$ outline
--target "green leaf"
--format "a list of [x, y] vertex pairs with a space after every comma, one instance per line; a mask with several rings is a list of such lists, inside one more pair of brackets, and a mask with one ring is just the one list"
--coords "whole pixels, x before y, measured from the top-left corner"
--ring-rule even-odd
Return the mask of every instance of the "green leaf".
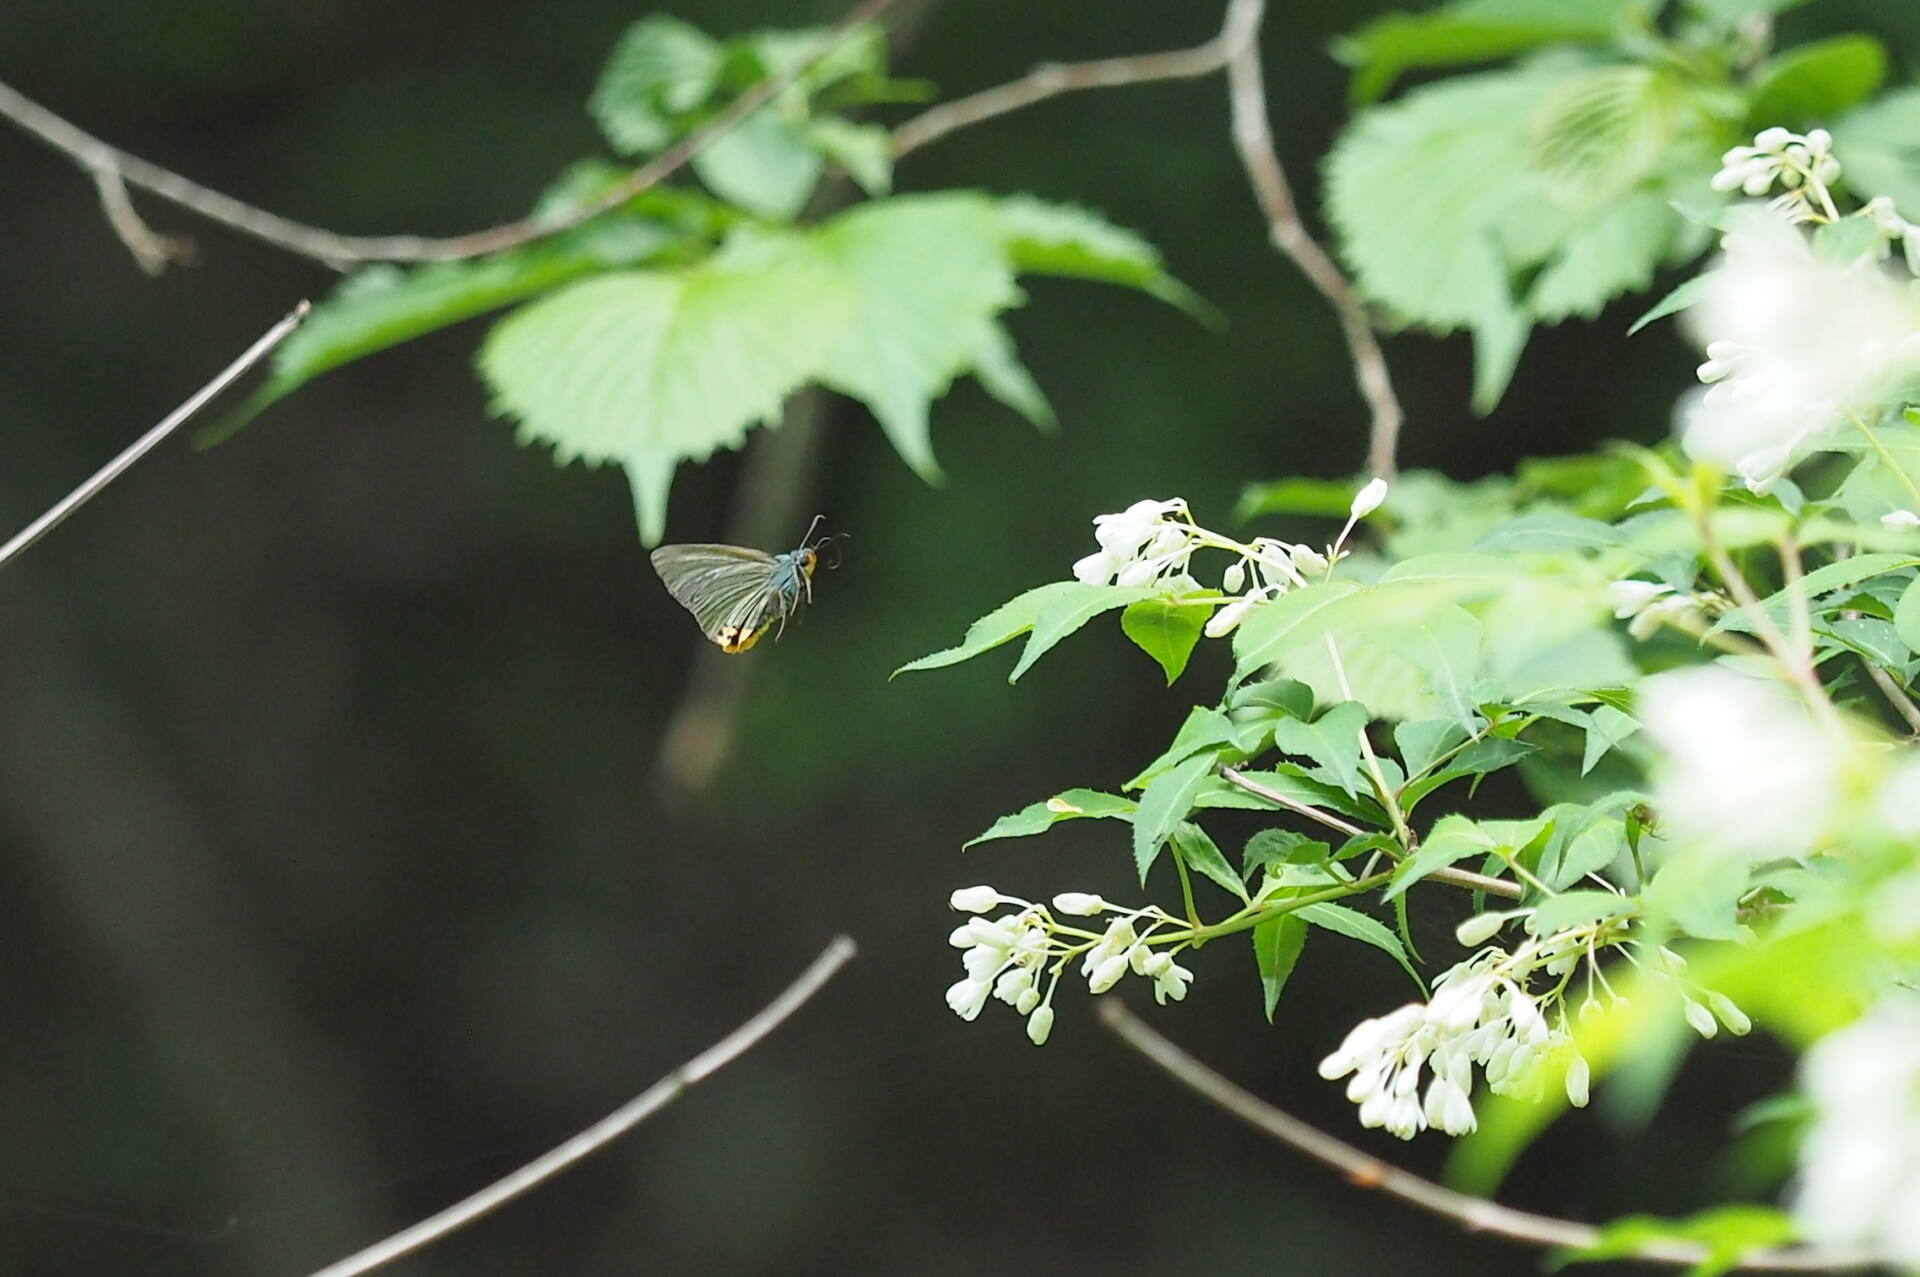
[[1469, 730], [1452, 717], [1404, 722], [1395, 727], [1393, 735], [1407, 774], [1411, 778], [1418, 778], [1448, 752], [1469, 740]]
[[718, 196], [746, 210], [777, 221], [792, 221], [807, 203], [824, 169], [823, 158], [804, 128], [771, 106], [753, 112], [693, 158], [692, 167], [703, 183]]
[[1638, 907], [1633, 898], [1602, 890], [1578, 890], [1563, 892], [1544, 901], [1538, 906], [1529, 923], [1529, 928], [1536, 936], [1547, 937], [1570, 928], [1631, 913]]
[[1656, 936], [1669, 928], [1703, 940], [1742, 940], [1752, 933], [1737, 920], [1737, 905], [1750, 883], [1750, 867], [1741, 860], [1700, 851], [1673, 857], [1651, 876], [1641, 900], [1649, 918], [1649, 930]]
[[1294, 914], [1311, 924], [1360, 941], [1379, 949], [1395, 959], [1419, 987], [1425, 986], [1411, 963], [1399, 938], [1386, 926], [1369, 916], [1350, 908], [1329, 902], [1321, 902], [1299, 908]]
[[[1303, 769], [1291, 764], [1283, 764], [1272, 770], [1241, 773], [1245, 779], [1286, 798], [1371, 824], [1385, 825], [1386, 816], [1369, 796], [1351, 797], [1336, 787], [1311, 777]], [[1272, 803], [1217, 775], [1204, 785], [1195, 801], [1195, 807], [1220, 807], [1270, 812], [1285, 809], [1284, 805]]]
[[1062, 821], [1085, 818], [1113, 818], [1130, 819], [1137, 806], [1131, 799], [1088, 789], [1069, 789], [1047, 800], [1032, 804], [1018, 812], [1001, 817], [987, 831], [963, 844], [963, 849], [988, 841], [1037, 835]]
[[1047, 650], [1096, 615], [1154, 594], [1151, 589], [1105, 586], [1074, 581], [1049, 583], [1025, 592], [971, 625], [959, 645], [918, 659], [900, 667], [893, 674], [938, 668], [964, 661], [1031, 631], [1032, 635], [1008, 682], [1014, 682]]
[[1385, 628], [1371, 636], [1375, 642], [1414, 665], [1426, 679], [1426, 688], [1460, 724], [1470, 729], [1477, 720], [1477, 705], [1472, 691], [1478, 674], [1484, 629], [1479, 621], [1462, 607], [1449, 605], [1432, 611], [1424, 618]]
[[1236, 660], [1235, 681], [1240, 681], [1305, 644], [1318, 641], [1324, 633], [1329, 610], [1359, 592], [1359, 587], [1345, 581], [1318, 583], [1291, 590], [1279, 598], [1253, 607], [1233, 635]]
[[1183, 671], [1211, 613], [1209, 608], [1182, 605], [1169, 596], [1161, 595], [1128, 605], [1121, 619], [1123, 632], [1144, 652], [1161, 665], [1169, 686]]
[[1272, 710], [1293, 718], [1305, 720], [1311, 718], [1315, 703], [1314, 691], [1304, 683], [1293, 679], [1274, 679], [1246, 685], [1233, 691], [1228, 700], [1228, 708], [1232, 710]]
[[1626, 845], [1625, 824], [1619, 817], [1603, 816], [1583, 824], [1570, 816], [1555, 822], [1555, 830], [1539, 866], [1539, 874], [1546, 883], [1557, 890], [1562, 890], [1583, 879], [1587, 874], [1601, 872], [1611, 865]]
[[1360, 735], [1370, 720], [1366, 707], [1354, 702], [1346, 702], [1328, 709], [1312, 722], [1286, 718], [1276, 720], [1273, 725], [1274, 745], [1281, 753], [1311, 758], [1349, 796], [1357, 795], [1365, 785], [1361, 769]]
[[834, 115], [822, 115], [810, 121], [806, 127], [806, 136], [809, 143], [827, 158], [839, 164], [868, 196], [881, 197], [890, 193], [892, 182], [892, 160], [891, 135], [885, 127], [873, 124], [856, 124]]
[[1813, 238], [1813, 248], [1818, 259], [1831, 265], [1844, 266], [1876, 259], [1885, 250], [1885, 241], [1879, 228], [1863, 216], [1852, 216], [1816, 228]]
[[1270, 865], [1287, 862], [1317, 864], [1327, 860], [1332, 852], [1328, 844], [1291, 830], [1266, 829], [1257, 832], [1248, 840], [1243, 850], [1242, 876], [1248, 880], [1258, 871]]
[[1879, 39], [1853, 32], [1793, 47], [1770, 59], [1757, 72], [1747, 115], [1753, 130], [1777, 125], [1795, 128], [1832, 123], [1841, 114], [1868, 100], [1879, 87], [1887, 70], [1887, 53]]
[[1676, 287], [1638, 318], [1628, 329], [1628, 334], [1633, 335], [1657, 320], [1692, 307], [1704, 295], [1707, 279], [1706, 275], [1696, 275]]
[[1680, 224], [1665, 199], [1656, 192], [1640, 191], [1619, 197], [1578, 234], [1569, 238], [1558, 256], [1539, 273], [1526, 297], [1525, 308], [1535, 318], [1549, 322], [1575, 316], [1593, 318], [1613, 298], [1650, 287], [1661, 264], [1672, 253]]
[[1866, 196], [1886, 194], [1908, 216], [1920, 216], [1920, 152], [1920, 88], [1909, 87], [1886, 93], [1831, 125], [1835, 153], [1844, 156], [1846, 186]]
[[857, 291], [858, 305], [852, 324], [836, 341], [821, 378], [826, 384], [866, 403], [903, 459], [925, 479], [938, 480], [928, 421], [931, 404], [995, 337], [994, 315], [1019, 301], [993, 205], [976, 195], [949, 194], [905, 197], [866, 204], [827, 223], [818, 234], [820, 247]]
[[1295, 912], [1261, 922], [1254, 929], [1253, 942], [1258, 969], [1261, 977], [1266, 1018], [1271, 1023], [1278, 1001], [1303, 949], [1309, 929], [1308, 923]]
[[229, 437], [267, 407], [322, 374], [360, 358], [538, 294], [594, 272], [646, 262], [681, 241], [664, 225], [629, 215], [617, 215], [534, 244], [479, 259], [431, 264], [407, 271], [385, 264], [360, 270], [344, 282], [275, 353], [271, 378], [239, 409], [212, 431], [207, 442]]
[[1233, 514], [1235, 521], [1243, 522], [1258, 516], [1276, 514], [1303, 515], [1345, 519], [1360, 485], [1358, 481], [1323, 480], [1297, 477], [1263, 483], [1252, 484], [1244, 488]]
[[974, 355], [972, 373], [983, 389], [997, 401], [1019, 413], [1041, 431], [1051, 431], [1057, 427], [1057, 417], [1043, 392], [1020, 360], [1011, 338], [999, 323], [990, 325], [986, 338]]
[[1154, 778], [1142, 793], [1133, 823], [1132, 844], [1135, 862], [1142, 884], [1165, 842], [1193, 808], [1195, 798], [1212, 773], [1216, 756], [1211, 752], [1203, 752], [1175, 765]]
[[1689, 1277], [1713, 1277], [1736, 1270], [1750, 1254], [1795, 1240], [1800, 1233], [1793, 1221], [1776, 1208], [1749, 1205], [1721, 1206], [1678, 1221], [1637, 1214], [1604, 1224], [1593, 1244], [1555, 1252], [1554, 1259], [1560, 1262], [1587, 1262], [1643, 1255], [1652, 1249], [1678, 1242], [1703, 1245], [1708, 1254], [1690, 1270]]
[[1138, 789], [1167, 768], [1202, 749], [1211, 749], [1217, 752], [1223, 747], [1237, 743], [1241, 729], [1230, 717], [1213, 707], [1196, 706], [1189, 712], [1168, 748], [1124, 785], [1123, 789]]
[[1414, 883], [1440, 869], [1448, 867], [1460, 860], [1493, 852], [1500, 844], [1477, 824], [1464, 816], [1450, 814], [1437, 822], [1413, 856], [1404, 862], [1383, 896], [1388, 899], [1398, 896]]
[[1090, 209], [1048, 202], [1029, 196], [1013, 196], [995, 203], [1008, 253], [1018, 271], [1081, 278], [1137, 289], [1168, 303], [1207, 323], [1220, 323], [1220, 312], [1167, 272], [1158, 250], [1137, 233], [1118, 227]]
[[1244, 902], [1250, 900], [1245, 885], [1211, 837], [1199, 825], [1183, 820], [1172, 832], [1171, 841], [1174, 851], [1190, 869], [1201, 874]]
[[1602, 705], [1591, 712], [1591, 725], [1588, 729], [1581, 770], [1583, 776], [1589, 773], [1605, 755], [1639, 730], [1639, 723], [1632, 717], [1611, 706]]
[[[1678, 80], [1662, 67], [1626, 63], [1588, 69], [1566, 78], [1543, 102], [1531, 122], [1531, 161], [1553, 197], [1567, 203], [1599, 204], [1619, 197], [1646, 176], [1663, 154], [1675, 128], [1681, 100]], [[1658, 196], [1649, 196], [1660, 214], [1656, 237], [1672, 224], [1672, 217]]]
[[1910, 651], [1920, 652], [1920, 576], [1916, 578], [1901, 594], [1894, 616], [1894, 624], [1897, 635]]
[[1551, 42], [1596, 40], [1608, 36], [1631, 6], [1631, 0], [1463, 0], [1424, 14], [1390, 13], [1334, 45], [1335, 57], [1357, 70], [1350, 96], [1357, 102], [1373, 101], [1384, 94], [1404, 71], [1425, 67], [1462, 65], [1505, 58]]
[[550, 442], [559, 460], [621, 461], [633, 482], [642, 539], [653, 545], [664, 531], [667, 489], [679, 461], [703, 458], [719, 447], [737, 447], [751, 425], [775, 418], [784, 399], [816, 372], [855, 316], [860, 299], [839, 275], [803, 244], [785, 236], [736, 241], [702, 264], [680, 271], [620, 271], [573, 284], [523, 308], [496, 325], [480, 353], [480, 368], [493, 393], [495, 411], [520, 418], [524, 437]]
[[631, 25], [616, 45], [589, 100], [588, 109], [616, 151], [630, 156], [663, 150], [676, 136], [674, 118], [700, 108], [716, 89], [724, 48], [697, 28], [679, 20], [658, 13]]
[[1482, 776], [1515, 764], [1537, 751], [1533, 745], [1504, 737], [1487, 737], [1464, 749], [1439, 770], [1406, 784], [1399, 792], [1399, 802], [1404, 810], [1411, 811], [1428, 795], [1455, 780], [1470, 776]]
[[[1760, 601], [1760, 608], [1777, 622], [1784, 622], [1788, 616], [1791, 600], [1796, 590], [1807, 600], [1812, 601], [1829, 592], [1851, 586], [1883, 574], [1904, 570], [1920, 564], [1920, 559], [1910, 555], [1885, 552], [1877, 552], [1857, 555], [1828, 564], [1807, 573], [1796, 587], [1785, 587]], [[1743, 607], [1729, 610], [1708, 632], [1751, 632], [1755, 622], [1750, 609]]]
[[1518, 516], [1498, 526], [1477, 540], [1472, 548], [1476, 553], [1497, 556], [1524, 554], [1584, 554], [1611, 549], [1620, 545], [1620, 537], [1611, 525], [1598, 520], [1549, 512]]

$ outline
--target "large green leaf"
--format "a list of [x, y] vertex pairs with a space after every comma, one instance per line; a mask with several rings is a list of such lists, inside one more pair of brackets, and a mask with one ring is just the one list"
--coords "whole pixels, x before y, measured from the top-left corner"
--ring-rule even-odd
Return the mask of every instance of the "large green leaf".
[[1184, 605], [1175, 599], [1162, 595], [1131, 604], [1122, 615], [1123, 633], [1162, 667], [1169, 685], [1182, 673], [1210, 615], [1210, 609], [1203, 606]]
[[790, 221], [800, 213], [817, 185], [824, 168], [823, 155], [807, 127], [771, 106], [755, 111], [694, 157], [691, 167], [714, 194], [758, 215], [780, 221]]
[[737, 445], [752, 425], [774, 419], [787, 395], [819, 372], [860, 311], [860, 293], [824, 256], [799, 237], [766, 235], [736, 240], [708, 261], [682, 271], [615, 271], [574, 285], [517, 311], [494, 328], [480, 354], [480, 369], [493, 391], [496, 410], [519, 418], [524, 436], [553, 444], [558, 459], [622, 463], [629, 472], [643, 541], [657, 543], [664, 530], [667, 493], [676, 464]]
[[1663, 154], [1677, 124], [1681, 100], [1678, 80], [1664, 68], [1630, 64], [1597, 67], [1568, 76], [1544, 99], [1531, 123], [1529, 159], [1555, 199], [1575, 205], [1608, 203], [1646, 176]]
[[1142, 792], [1133, 823], [1132, 845], [1136, 867], [1142, 884], [1164, 844], [1193, 808], [1197, 796], [1211, 775], [1216, 760], [1211, 752], [1202, 752], [1160, 774]]
[[926, 479], [939, 478], [929, 433], [929, 407], [996, 337], [995, 314], [1020, 300], [993, 204], [977, 195], [949, 194], [899, 198], [865, 205], [826, 223], [818, 235], [820, 248], [856, 290], [858, 304], [852, 324], [838, 334], [821, 377], [826, 384], [866, 402], [904, 460]]

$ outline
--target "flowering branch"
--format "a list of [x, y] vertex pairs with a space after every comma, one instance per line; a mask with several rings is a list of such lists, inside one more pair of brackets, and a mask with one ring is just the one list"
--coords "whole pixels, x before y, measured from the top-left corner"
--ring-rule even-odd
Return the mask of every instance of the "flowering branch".
[[1388, 369], [1363, 303], [1332, 258], [1309, 233], [1301, 219], [1272, 138], [1257, 40], [1264, 16], [1265, 0], [1231, 0], [1222, 37], [1233, 51], [1227, 65], [1233, 137], [1276, 248], [1290, 258], [1336, 311], [1353, 361], [1356, 381], [1372, 415], [1367, 466], [1375, 477], [1391, 478], [1395, 474], [1397, 442], [1404, 415], [1392, 386]]
[[1224, 68], [1232, 49], [1225, 28], [1211, 39], [1188, 49], [1075, 63], [1044, 63], [1022, 78], [932, 108], [900, 125], [892, 135], [892, 150], [896, 160], [951, 133], [1068, 92], [1207, 76]]
[[[1124, 1043], [1204, 1099], [1262, 1133], [1336, 1171], [1357, 1187], [1376, 1189], [1473, 1232], [1491, 1233], [1528, 1245], [1578, 1249], [1591, 1248], [1601, 1240], [1601, 1230], [1581, 1222], [1514, 1209], [1488, 1199], [1460, 1193], [1374, 1157], [1242, 1089], [1179, 1048], [1113, 998], [1099, 1009], [1103, 1021]], [[1869, 1267], [1876, 1261], [1861, 1254], [1800, 1250], [1766, 1250], [1744, 1256], [1737, 1267], [1754, 1270], [1795, 1271]], [[1640, 1243], [1630, 1257], [1657, 1263], [1689, 1266], [1709, 1260], [1708, 1247], [1689, 1242], [1653, 1239]]]
[[[370, 262], [420, 262], [460, 260], [502, 251], [573, 228], [628, 201], [679, 170], [765, 104], [798, 81], [862, 27], [891, 6], [896, 0], [863, 0], [825, 33], [813, 53], [749, 88], [710, 121], [595, 198], [556, 215], [537, 215], [460, 236], [438, 238], [413, 235], [348, 236], [303, 224], [250, 205], [111, 146], [0, 83], [0, 115], [97, 175], [111, 174], [113, 182], [134, 185], [239, 232], [339, 270]], [[135, 247], [136, 255], [145, 266], [150, 257]]]
[[293, 310], [274, 325], [249, 348], [175, 410], [0, 547], [0, 567], [7, 565], [104, 489], [192, 417], [223, 390], [271, 352], [304, 321], [311, 306], [303, 300]]
[[350, 1256], [316, 1271], [311, 1277], [358, 1277], [430, 1244], [471, 1223], [595, 1153], [758, 1044], [822, 989], [856, 953], [855, 943], [845, 935], [837, 936], [795, 981], [762, 1010], [705, 1051], [687, 1061], [608, 1116], [533, 1161], [448, 1208]]

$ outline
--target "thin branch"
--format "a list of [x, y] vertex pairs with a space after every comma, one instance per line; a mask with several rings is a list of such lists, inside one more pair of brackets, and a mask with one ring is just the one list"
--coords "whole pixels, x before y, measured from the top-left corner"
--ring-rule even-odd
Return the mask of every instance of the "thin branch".
[[157, 276], [172, 262], [189, 260], [192, 254], [186, 242], [159, 235], [146, 225], [133, 205], [121, 172], [111, 165], [97, 165], [91, 169], [107, 222], [148, 276]]
[[1330, 255], [1313, 239], [1302, 222], [1272, 137], [1259, 52], [1259, 36], [1266, 0], [1230, 0], [1222, 36], [1231, 51], [1227, 65], [1233, 137], [1276, 248], [1290, 258], [1336, 311], [1351, 355], [1356, 381], [1371, 413], [1368, 468], [1374, 475], [1389, 479], [1395, 475], [1397, 442], [1404, 416], [1364, 305]]
[[[1256, 781], [1230, 766], [1220, 766], [1218, 771], [1222, 778], [1244, 791], [1352, 837], [1365, 837], [1366, 831], [1331, 813], [1301, 802]], [[1425, 875], [1428, 880], [1516, 900], [1523, 898], [1524, 890], [1520, 885], [1499, 878], [1446, 866]]]
[[1894, 709], [1916, 735], [1920, 735], [1920, 706], [1886, 671], [1871, 660], [1863, 657], [1862, 662], [1870, 678], [1881, 691]]
[[[1101, 999], [1101, 1018], [1127, 1045], [1204, 1099], [1266, 1135], [1341, 1174], [1356, 1187], [1375, 1189], [1473, 1232], [1491, 1233], [1530, 1246], [1583, 1249], [1601, 1241], [1601, 1230], [1586, 1223], [1509, 1208], [1491, 1200], [1458, 1192], [1374, 1157], [1247, 1092], [1191, 1056], [1135, 1016], [1116, 998]], [[1740, 1268], [1777, 1271], [1810, 1271], [1873, 1266], [1874, 1260], [1864, 1255], [1819, 1251], [1774, 1249], [1749, 1254], [1739, 1263]], [[1707, 1246], [1676, 1240], [1651, 1240], [1641, 1243], [1627, 1258], [1662, 1264], [1694, 1265], [1710, 1259]]]
[[113, 171], [123, 180], [239, 232], [338, 269], [369, 262], [421, 262], [459, 260], [494, 253], [573, 228], [624, 203], [679, 170], [754, 112], [797, 82], [857, 31], [892, 5], [895, 0], [863, 0], [826, 32], [812, 54], [749, 88], [710, 121], [594, 199], [558, 215], [529, 217], [465, 235], [441, 238], [412, 235], [345, 236], [269, 213], [112, 147], [38, 105], [5, 84], [0, 84], [0, 115], [94, 172]]
[[258, 339], [248, 349], [174, 411], [0, 547], [0, 568], [7, 565], [104, 489], [193, 416], [224, 389], [260, 361], [296, 329], [309, 313], [310, 303], [303, 301]]
[[1065, 93], [1206, 76], [1224, 68], [1231, 50], [1224, 31], [1193, 48], [1075, 63], [1044, 63], [1022, 78], [933, 107], [896, 128], [891, 138], [896, 160], [951, 133]]
[[836, 937], [796, 980], [762, 1010], [711, 1047], [672, 1071], [625, 1105], [533, 1161], [448, 1208], [350, 1256], [317, 1271], [311, 1277], [356, 1277], [437, 1241], [480, 1218], [595, 1153], [758, 1044], [819, 992], [856, 953], [854, 942], [844, 935]]

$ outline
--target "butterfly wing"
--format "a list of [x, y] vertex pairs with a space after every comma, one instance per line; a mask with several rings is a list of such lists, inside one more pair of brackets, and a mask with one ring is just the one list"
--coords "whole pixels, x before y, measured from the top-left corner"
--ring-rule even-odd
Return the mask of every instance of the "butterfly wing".
[[652, 563], [672, 596], [691, 612], [705, 635], [729, 653], [750, 649], [780, 611], [775, 558], [752, 548], [715, 544], [666, 545], [651, 552]]

